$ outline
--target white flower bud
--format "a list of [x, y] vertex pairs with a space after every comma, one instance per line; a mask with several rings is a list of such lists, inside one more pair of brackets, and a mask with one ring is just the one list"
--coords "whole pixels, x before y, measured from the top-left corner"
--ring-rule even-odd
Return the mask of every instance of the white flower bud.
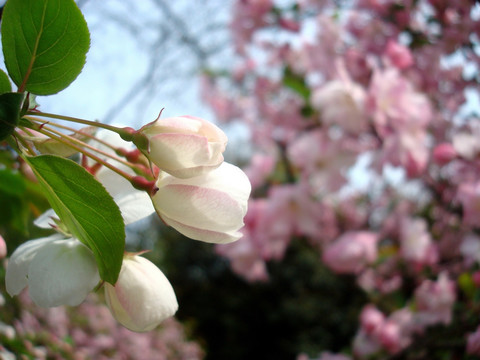
[[87, 295], [98, 283], [100, 279], [94, 256], [90, 249], [74, 238], [65, 239], [61, 234], [56, 234], [49, 237], [28, 241], [17, 248], [9, 260], [6, 273], [6, 289], [11, 296], [18, 295], [28, 284], [29, 294], [36, 305], [44, 307], [53, 307], [63, 305], [75, 306], [83, 302]]
[[152, 330], [164, 320], [174, 315], [178, 308], [177, 300], [173, 289], [168, 280], [158, 267], [148, 260], [140, 256], [125, 256], [117, 283], [113, 286], [107, 282], [105, 285], [105, 295], [107, 304], [117, 321], [130, 330], [137, 332], [143, 332]]
[[151, 161], [162, 170], [176, 177], [183, 178], [188, 178], [202, 174], [218, 167], [223, 161], [223, 154], [228, 140], [224, 132], [212, 123], [200, 118], [185, 116], [181, 116], [171, 118], [159, 119], [145, 126], [138, 133], [144, 135], [148, 141], [148, 148], [143, 150]]
[[194, 239], [212, 243], [228, 243], [239, 239], [242, 235], [238, 230], [244, 225], [243, 220], [247, 210], [247, 205], [251, 187], [248, 178], [242, 170], [231, 164], [224, 162], [220, 167], [200, 176], [187, 179], [179, 179], [168, 175], [161, 178], [156, 182], [159, 189], [152, 199], [155, 209], [164, 222], [186, 236]]

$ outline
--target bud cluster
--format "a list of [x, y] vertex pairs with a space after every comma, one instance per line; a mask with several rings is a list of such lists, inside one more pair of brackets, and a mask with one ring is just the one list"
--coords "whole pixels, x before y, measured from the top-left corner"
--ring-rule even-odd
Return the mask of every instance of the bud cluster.
[[[165, 223], [189, 238], [211, 243], [227, 243], [239, 240], [251, 187], [248, 177], [237, 167], [224, 161], [223, 155], [228, 138], [217, 126], [203, 119], [187, 116], [155, 120], [136, 131], [131, 128], [118, 129], [108, 126], [108, 131], [79, 130], [68, 136], [53, 129], [56, 124], [42, 122], [33, 116], [28, 119], [38, 132], [27, 130], [17, 135], [22, 137], [22, 145], [31, 152], [40, 153], [45, 152], [65, 157], [80, 151], [83, 165], [106, 189], [120, 209], [125, 226], [155, 212]], [[178, 305], [173, 288], [159, 268], [139, 254], [125, 253], [117, 281], [113, 284], [103, 281], [99, 275], [98, 261], [92, 249], [74, 236], [52, 209], [34, 222], [39, 227], [56, 229], [57, 233], [47, 237], [28, 241], [17, 248], [9, 259], [6, 277], [6, 288], [11, 296], [17, 295], [28, 286], [30, 297], [38, 306], [79, 305], [93, 289], [104, 286], [106, 301], [114, 317], [123, 325], [134, 332], [149, 331], [176, 312]]]

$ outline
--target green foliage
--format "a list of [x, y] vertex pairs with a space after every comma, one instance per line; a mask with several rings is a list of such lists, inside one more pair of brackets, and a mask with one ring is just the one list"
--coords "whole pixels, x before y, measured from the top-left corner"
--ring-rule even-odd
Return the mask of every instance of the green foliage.
[[51, 155], [42, 155], [34, 157], [29, 157], [25, 159], [32, 168], [39, 181], [45, 190], [45, 195], [62, 221], [73, 235], [89, 247], [94, 252], [101, 278], [105, 281], [115, 285], [122, 264], [125, 242], [125, 234], [123, 218], [117, 205], [102, 185], [85, 169], [71, 160]]
[[310, 94], [311, 92], [304, 79], [304, 78], [296, 74], [288, 67], [284, 68], [283, 80], [283, 84], [301, 96], [304, 100], [309, 101]]
[[83, 16], [73, 0], [8, 0], [3, 11], [1, 28], [3, 51], [8, 72], [13, 81], [19, 88], [19, 92], [27, 91], [39, 95], [48, 95], [56, 93], [67, 87], [78, 75], [84, 66], [90, 43], [90, 38], [88, 28]]
[[0, 94], [11, 92], [11, 84], [8, 75], [2, 70], [0, 70]]
[[19, 123], [22, 103], [23, 103], [24, 95], [19, 93], [11, 93], [10, 92], [6, 93], [0, 94], [0, 141], [4, 139], [13, 133], [14, 129]]

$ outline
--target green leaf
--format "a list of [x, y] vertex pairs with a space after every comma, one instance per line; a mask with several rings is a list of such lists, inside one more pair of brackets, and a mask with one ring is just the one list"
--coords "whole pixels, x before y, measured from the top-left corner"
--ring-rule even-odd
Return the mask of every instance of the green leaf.
[[71, 160], [51, 155], [41, 155], [34, 157], [26, 157], [26, 161], [32, 168], [39, 181], [45, 190], [45, 195], [53, 208], [62, 221], [73, 235], [89, 247], [94, 253], [99, 269], [100, 277], [105, 281], [115, 285], [122, 263], [125, 245], [125, 228], [122, 216], [118, 207], [110, 195], [96, 179], [82, 167]]
[[290, 67], [286, 67], [284, 70], [283, 80], [283, 84], [287, 87], [294, 91], [301, 96], [304, 100], [309, 101], [311, 91], [306, 83], [304, 78], [301, 76], [296, 74], [292, 71]]
[[4, 71], [0, 69], [0, 94], [11, 92], [11, 84], [8, 76]]
[[2, 169], [0, 172], [0, 191], [10, 195], [17, 196], [21, 196], [25, 192], [26, 188], [24, 177], [18, 173], [14, 173], [6, 169]]
[[8, 0], [4, 8], [1, 27], [3, 51], [6, 65], [9, 75], [19, 88], [19, 92], [27, 91], [39, 95], [48, 95], [56, 93], [67, 87], [79, 74], [84, 66], [91, 39], [85, 19], [73, 0]]
[[13, 133], [14, 129], [18, 124], [20, 117], [21, 108], [24, 98], [24, 94], [18, 93], [5, 93], [0, 95], [0, 141], [4, 139]]

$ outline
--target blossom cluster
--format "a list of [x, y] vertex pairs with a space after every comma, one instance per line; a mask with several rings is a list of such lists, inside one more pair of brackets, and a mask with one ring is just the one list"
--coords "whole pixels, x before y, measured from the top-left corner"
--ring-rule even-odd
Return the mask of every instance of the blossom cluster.
[[[166, 319], [159, 328], [153, 331], [138, 333], [132, 332], [119, 324], [110, 314], [109, 308], [102, 302], [97, 294], [89, 294], [85, 301], [77, 307], [71, 308], [63, 306], [46, 308], [36, 306], [26, 292], [21, 293], [15, 300], [6, 298], [2, 288], [0, 295], [0, 303], [4, 311], [0, 326], [0, 358], [5, 359], [15, 359], [19, 356], [29, 356], [36, 359], [84, 359], [88, 358], [103, 359], [123, 359], [127, 357], [133, 359], [168, 359], [175, 358], [189, 360], [204, 358], [204, 353], [199, 344], [189, 340], [183, 327], [175, 318]], [[0, 249], [6, 249], [5, 241], [0, 236]], [[6, 251], [0, 253], [1, 260], [6, 256]]]
[[[347, 355], [324, 353], [319, 359], [386, 357], [416, 348], [414, 342], [433, 325], [445, 326], [455, 323], [467, 352], [479, 355], [478, 334], [466, 319], [478, 318], [478, 274], [480, 239], [478, 232], [480, 215], [479, 102], [466, 106], [466, 95], [478, 96], [480, 8], [471, 1], [359, 1], [344, 7], [336, 1], [295, 1], [287, 3], [268, 0], [264, 1], [236, 1], [231, 29], [238, 54], [229, 83], [219, 76], [205, 75], [203, 80], [204, 98], [222, 121], [243, 123], [248, 129], [254, 149], [246, 171], [252, 183], [253, 193], [246, 216], [243, 241], [216, 248], [218, 253], [230, 259], [232, 269], [249, 281], [268, 281], [268, 261], [282, 259], [294, 237], [306, 240], [319, 254], [319, 260], [334, 273], [352, 275], [371, 301], [361, 312], [358, 331]], [[392, 307], [391, 298], [402, 299]], [[463, 315], [455, 316], [454, 309]]]
[[[129, 137], [133, 144], [122, 139], [119, 135], [107, 130], [101, 130], [93, 136], [88, 137], [84, 147], [98, 151], [101, 157], [89, 158], [83, 156], [82, 165], [102, 184], [118, 205], [125, 225], [131, 224], [156, 212], [164, 222], [186, 236], [196, 240], [218, 244], [236, 241], [242, 236], [239, 230], [242, 226], [250, 193], [250, 183], [244, 172], [237, 167], [224, 161], [223, 155], [227, 142], [227, 136], [215, 125], [205, 120], [188, 116], [181, 116], [173, 118], [158, 119], [136, 131], [130, 128], [120, 129], [122, 137]], [[20, 294], [24, 288], [28, 287], [29, 294], [34, 303], [42, 307], [56, 307], [62, 305], [76, 306], [82, 303], [90, 292], [103, 285], [107, 305], [115, 318], [125, 327], [136, 332], [150, 331], [164, 320], [174, 315], [178, 307], [173, 287], [159, 268], [139, 253], [125, 253], [117, 281], [113, 284], [101, 281], [98, 265], [92, 249], [75, 237], [54, 210], [49, 210], [34, 222], [38, 227], [57, 230], [53, 235], [24, 242], [10, 255], [6, 272], [6, 290], [12, 296]], [[45, 151], [45, 143], [49, 141], [48, 152], [63, 156], [71, 156], [71, 150], [59, 143], [39, 134], [29, 134], [30, 146], [40, 153]], [[81, 130], [76, 133], [81, 135], [87, 132]]]

